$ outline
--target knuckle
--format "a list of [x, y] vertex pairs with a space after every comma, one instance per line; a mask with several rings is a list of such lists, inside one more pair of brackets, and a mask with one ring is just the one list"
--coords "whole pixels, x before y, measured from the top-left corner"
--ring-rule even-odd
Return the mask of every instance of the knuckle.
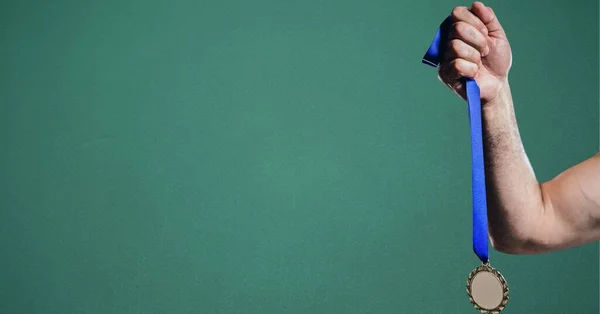
[[466, 35], [474, 39], [478, 38], [476, 30], [472, 27], [466, 27], [464, 31], [465, 31]]
[[459, 71], [464, 67], [464, 63], [462, 59], [456, 59], [451, 61], [451, 65], [453, 70]]
[[461, 75], [463, 75], [463, 70], [464, 66], [461, 60], [460, 59], [456, 59], [451, 62], [451, 71], [456, 74]]
[[476, 51], [470, 50], [470, 57], [472, 57], [473, 58], [475, 63], [478, 64], [482, 61], [481, 58], [481, 53], [478, 51]]
[[457, 59], [453, 61], [453, 70], [458, 74], [461, 76], [472, 76], [478, 71], [477, 66], [472, 63], [462, 59]]
[[477, 29], [481, 31], [482, 30], [487, 29], [484, 23], [478, 18], [476, 22], [476, 25], [474, 25]]
[[456, 19], [457, 18], [459, 18], [464, 12], [467, 8], [464, 6], [458, 6], [452, 9], [451, 16]]
[[462, 42], [458, 39], [454, 39], [449, 42], [449, 46], [452, 51], [456, 52], [460, 51], [460, 50], [462, 46]]
[[465, 35], [465, 34], [467, 27], [466, 23], [461, 21], [458, 22], [457, 22], [453, 25], [453, 29], [456, 35], [460, 36], [458, 37]]

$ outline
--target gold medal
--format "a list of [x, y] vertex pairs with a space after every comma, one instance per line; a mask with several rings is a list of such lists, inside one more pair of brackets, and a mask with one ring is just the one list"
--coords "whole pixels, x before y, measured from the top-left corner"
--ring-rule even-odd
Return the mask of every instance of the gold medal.
[[467, 280], [466, 289], [470, 301], [477, 310], [484, 314], [498, 314], [506, 307], [509, 297], [509, 290], [506, 281], [500, 272], [494, 268], [489, 263], [485, 263], [473, 270], [469, 275]]

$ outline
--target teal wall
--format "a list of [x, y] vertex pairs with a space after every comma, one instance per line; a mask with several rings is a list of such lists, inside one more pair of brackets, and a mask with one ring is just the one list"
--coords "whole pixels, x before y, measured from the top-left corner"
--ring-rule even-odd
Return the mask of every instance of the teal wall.
[[[378, 313], [474, 313], [463, 288], [468, 274], [479, 262], [471, 252], [470, 147], [466, 106], [438, 81], [433, 69], [419, 63], [440, 21], [460, 2], [450, 1], [333, 0], [325, 1], [139, 1], [55, 1], [1, 1], [0, 11], [0, 313]], [[511, 39], [515, 57], [511, 80], [522, 137], [539, 178], [544, 181], [598, 151], [598, 1], [562, 1], [491, 1]], [[598, 247], [596, 243], [561, 252], [535, 256], [513, 256], [492, 252], [492, 263], [503, 272], [511, 287], [511, 302], [504, 313], [598, 313]]]

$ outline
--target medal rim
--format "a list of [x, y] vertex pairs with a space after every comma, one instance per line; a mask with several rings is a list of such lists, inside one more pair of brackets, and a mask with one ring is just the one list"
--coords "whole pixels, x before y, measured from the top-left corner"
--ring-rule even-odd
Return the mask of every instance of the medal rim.
[[[506, 281], [502, 274], [488, 263], [480, 266], [474, 269], [469, 275], [467, 279], [466, 290], [468, 296], [471, 304], [479, 311], [483, 314], [498, 314], [503, 311], [507, 304], [509, 299], [509, 289]], [[493, 274], [499, 281], [502, 286], [503, 292], [503, 296], [502, 300], [499, 305], [492, 309], [485, 309], [480, 306], [475, 302], [471, 293], [470, 287], [472, 283], [473, 278], [480, 272], [489, 272]]]

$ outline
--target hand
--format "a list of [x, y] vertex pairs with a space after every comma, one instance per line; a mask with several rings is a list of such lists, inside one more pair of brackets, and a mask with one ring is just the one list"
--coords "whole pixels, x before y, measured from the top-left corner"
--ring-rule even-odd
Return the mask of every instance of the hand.
[[507, 83], [507, 78], [512, 62], [511, 49], [505, 33], [493, 10], [480, 2], [474, 2], [470, 10], [466, 7], [458, 7], [454, 8], [451, 15], [452, 19], [448, 39], [448, 45], [443, 59], [438, 70], [438, 78], [462, 98], [466, 100], [466, 90], [461, 78], [474, 78], [480, 88], [480, 93], [483, 104], [491, 102], [496, 98]]

